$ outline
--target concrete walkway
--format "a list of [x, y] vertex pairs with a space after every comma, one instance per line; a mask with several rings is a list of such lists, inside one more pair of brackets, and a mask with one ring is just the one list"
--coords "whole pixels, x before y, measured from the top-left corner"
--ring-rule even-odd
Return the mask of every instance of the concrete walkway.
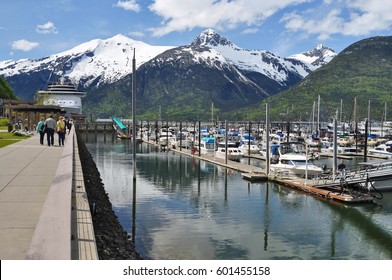
[[71, 232], [71, 228], [79, 227], [71, 224], [71, 201], [75, 196], [73, 189], [75, 184], [74, 180], [75, 164], [73, 148], [75, 143], [73, 129], [70, 134], [66, 136], [65, 147], [58, 147], [57, 136], [55, 134], [55, 146], [39, 145], [39, 134], [0, 149], [0, 259], [6, 260], [37, 259], [69, 259], [73, 258], [80, 259], [71, 250], [71, 239], [77, 239], [77, 233]]

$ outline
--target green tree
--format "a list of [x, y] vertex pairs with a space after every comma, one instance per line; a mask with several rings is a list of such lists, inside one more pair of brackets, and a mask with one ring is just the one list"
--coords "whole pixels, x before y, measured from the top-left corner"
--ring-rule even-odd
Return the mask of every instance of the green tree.
[[18, 99], [14, 94], [12, 89], [9, 85], [5, 80], [4, 78], [0, 76], [0, 98], [5, 99]]

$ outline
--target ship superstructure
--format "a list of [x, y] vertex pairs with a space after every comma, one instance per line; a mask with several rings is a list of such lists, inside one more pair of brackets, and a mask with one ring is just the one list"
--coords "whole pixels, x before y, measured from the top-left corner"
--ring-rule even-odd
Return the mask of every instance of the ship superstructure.
[[46, 90], [41, 90], [37, 92], [38, 98], [42, 100], [42, 105], [57, 105], [65, 110], [65, 115], [70, 116], [73, 114], [82, 114], [82, 103], [81, 98], [86, 96], [85, 92], [78, 91], [75, 85], [62, 79], [61, 78], [58, 82], [49, 84]]

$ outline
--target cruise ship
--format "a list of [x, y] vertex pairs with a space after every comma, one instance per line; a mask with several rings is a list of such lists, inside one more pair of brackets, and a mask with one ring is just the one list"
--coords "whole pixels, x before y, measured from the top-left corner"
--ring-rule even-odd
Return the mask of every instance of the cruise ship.
[[37, 92], [38, 97], [42, 102], [43, 105], [57, 105], [65, 110], [65, 115], [69, 117], [73, 115], [82, 115], [82, 103], [81, 98], [86, 96], [86, 93], [77, 90], [75, 85], [67, 81], [63, 78], [58, 81], [58, 82], [49, 84], [47, 90], [41, 90]]

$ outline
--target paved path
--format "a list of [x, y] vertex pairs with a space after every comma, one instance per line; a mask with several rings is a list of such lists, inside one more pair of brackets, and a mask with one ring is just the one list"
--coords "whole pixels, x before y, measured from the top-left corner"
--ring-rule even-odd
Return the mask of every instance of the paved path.
[[58, 167], [59, 161], [63, 151], [63, 147], [39, 145], [39, 134], [32, 137], [18, 142], [0, 149], [0, 170], [1, 174], [0, 179], [0, 259], [25, 259], [36, 226], [44, 203]]
[[[80, 252], [75, 255], [74, 251], [80, 250], [81, 246], [78, 240], [78, 232], [71, 232], [71, 228], [80, 228], [79, 224], [71, 224], [71, 216], [75, 216], [75, 220], [80, 219], [82, 223], [92, 228], [90, 216], [82, 219], [77, 215], [71, 213], [71, 202], [80, 196], [85, 198], [84, 208], [87, 202], [87, 210], [82, 208], [83, 212], [89, 213], [86, 194], [75, 190], [75, 183], [79, 189], [83, 182], [80, 178], [81, 168], [79, 163], [75, 159], [79, 160], [78, 153], [74, 153], [74, 131], [71, 131], [70, 135], [66, 136], [65, 147], [56, 146], [58, 139], [55, 135], [55, 146], [39, 145], [39, 134], [0, 149], [0, 259], [16, 260], [21, 259], [80, 259]], [[93, 231], [89, 231], [90, 243], [95, 243]], [[76, 207], [72, 207], [74, 213], [80, 212]], [[97, 258], [96, 254], [88, 258]], [[71, 234], [74, 240], [71, 245]], [[75, 171], [79, 174], [75, 177]]]

